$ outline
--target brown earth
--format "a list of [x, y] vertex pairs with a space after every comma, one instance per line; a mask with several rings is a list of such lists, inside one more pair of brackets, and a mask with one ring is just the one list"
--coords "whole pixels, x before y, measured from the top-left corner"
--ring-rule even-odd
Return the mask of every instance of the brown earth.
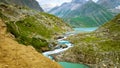
[[14, 38], [9, 35], [11, 34], [6, 33], [6, 28], [7, 30], [6, 26], [2, 20], [0, 20], [0, 68], [63, 68], [55, 62], [50, 60], [50, 59], [47, 58], [40, 54], [31, 46], [25, 46], [21, 44], [20, 44], [14, 40]]

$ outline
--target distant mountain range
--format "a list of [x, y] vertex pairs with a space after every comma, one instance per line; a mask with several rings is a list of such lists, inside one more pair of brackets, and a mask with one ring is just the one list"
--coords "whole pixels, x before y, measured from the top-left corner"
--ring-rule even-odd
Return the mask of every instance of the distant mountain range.
[[[117, 9], [117, 13], [116, 13], [116, 9], [113, 10], [113, 8], [117, 7], [119, 4], [120, 3], [119, 0], [111, 1], [113, 0], [100, 0], [96, 3], [91, 0], [88, 1], [84, 0], [85, 1], [81, 0], [71, 0], [73, 1], [69, 3], [65, 3], [58, 7], [56, 7], [50, 10], [49, 13], [50, 13], [62, 18], [67, 22], [73, 27], [94, 27], [99, 26], [108, 21], [112, 19], [114, 16], [116, 14], [119, 13]], [[111, 4], [111, 8], [109, 5]], [[113, 4], [114, 7], [112, 7]], [[107, 2], [108, 4], [105, 3]], [[110, 3], [112, 2], [112, 4]], [[103, 5], [104, 4], [106, 5]], [[110, 7], [107, 7], [108, 6]]]

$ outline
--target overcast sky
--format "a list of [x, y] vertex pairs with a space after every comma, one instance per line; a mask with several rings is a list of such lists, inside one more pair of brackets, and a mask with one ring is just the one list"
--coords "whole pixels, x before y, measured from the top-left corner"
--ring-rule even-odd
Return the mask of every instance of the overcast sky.
[[[67, 2], [71, 2], [73, 0], [35, 0], [39, 2], [39, 3], [43, 9], [47, 9], [52, 8], [56, 6], [60, 6], [62, 3]], [[98, 0], [92, 0], [96, 2]]]

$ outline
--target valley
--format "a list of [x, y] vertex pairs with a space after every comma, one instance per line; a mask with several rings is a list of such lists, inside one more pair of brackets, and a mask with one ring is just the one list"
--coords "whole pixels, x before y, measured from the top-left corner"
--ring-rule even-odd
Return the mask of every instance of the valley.
[[117, 15], [114, 19], [105, 24], [96, 30], [90, 33], [82, 33], [68, 38], [67, 40], [68, 40], [74, 44], [75, 46], [69, 49], [63, 53], [60, 54], [56, 56], [56, 60], [59, 61], [64, 61], [78, 63], [83, 63], [88, 65], [92, 67], [93, 68], [98, 68], [98, 67], [102, 68], [107, 67], [112, 68], [114, 67], [119, 68], [120, 64], [119, 61], [120, 63], [120, 57], [119, 59], [120, 53], [120, 42], [119, 38], [120, 40], [119, 25], [120, 27], [119, 23], [120, 15]]
[[[119, 9], [120, 4], [120, 0], [97, 0], [99, 1], [91, 0], [73, 0], [69, 1], [69, 2], [65, 0], [62, 2], [62, 0], [60, 1], [61, 5], [56, 5], [60, 3], [59, 2], [55, 0], [56, 1], [30, 0], [0, 0], [0, 68], [120, 68], [120, 13], [120, 7]], [[46, 12], [42, 9], [44, 9], [54, 5], [54, 6], [51, 10]], [[51, 4], [44, 4], [47, 6], [44, 8], [40, 6], [47, 2]]]
[[[74, 47], [74, 44], [70, 43], [70, 41], [67, 40], [65, 40], [66, 38], [73, 36], [73, 35], [79, 34], [79, 33], [87, 33], [87, 32], [91, 32], [97, 29], [96, 27], [92, 27], [92, 28], [74, 28], [74, 31], [71, 32], [67, 32], [63, 35], [63, 38], [57, 39], [57, 41], [58, 43], [57, 44], [58, 46], [53, 50], [52, 51], [43, 52], [43, 55], [55, 61], [55, 58], [54, 55], [60, 54], [59, 53], [65, 52], [66, 50], [70, 49], [71, 47]], [[76, 64], [75, 63], [69, 63], [69, 62], [59, 62], [64, 68], [68, 68], [69, 67], [69, 68], [74, 68], [75, 67], [75, 68], [80, 68], [81, 67], [81, 68], [84, 68], [85, 67], [85, 68], [90, 68], [89, 67], [82, 64], [78, 64], [76, 63]], [[72, 65], [73, 67], [71, 67]], [[64, 46], [63, 45], [64, 45]], [[66, 45], [66, 46], [65, 45]], [[65, 47], [64, 47], [65, 46]]]

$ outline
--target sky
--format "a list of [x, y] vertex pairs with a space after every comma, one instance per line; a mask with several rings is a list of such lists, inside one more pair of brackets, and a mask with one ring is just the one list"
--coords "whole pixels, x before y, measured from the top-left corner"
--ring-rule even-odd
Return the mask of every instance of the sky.
[[[46, 11], [47, 11], [56, 6], [59, 6], [65, 2], [71, 2], [73, 0], [35, 0], [38, 1], [41, 7]], [[93, 0], [95, 2], [98, 0]]]

